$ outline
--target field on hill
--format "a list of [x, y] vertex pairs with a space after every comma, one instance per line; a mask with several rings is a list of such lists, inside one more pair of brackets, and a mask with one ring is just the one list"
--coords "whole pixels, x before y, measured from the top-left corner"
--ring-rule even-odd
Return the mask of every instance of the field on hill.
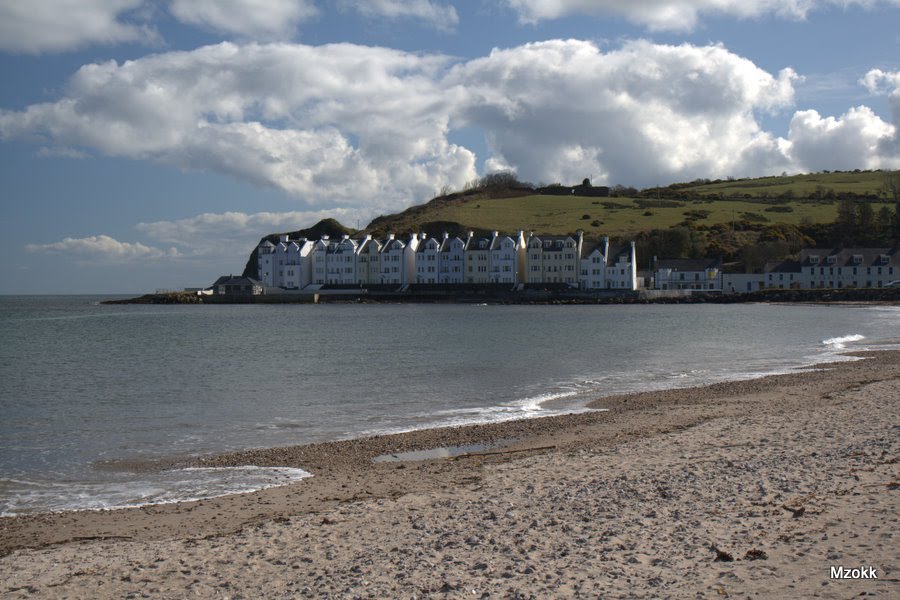
[[[762, 225], [769, 223], [801, 224], [806, 223], [826, 223], [834, 221], [837, 214], [837, 201], [818, 201], [796, 200], [775, 204], [749, 200], [701, 200], [685, 201], [620, 198], [599, 199], [590, 197], [534, 195], [514, 198], [488, 198], [459, 200], [436, 206], [416, 217], [420, 222], [439, 221], [453, 221], [474, 229], [495, 230], [510, 232], [520, 230], [549, 234], [573, 232], [582, 228], [585, 232], [607, 234], [612, 236], [653, 229], [665, 229], [686, 222], [702, 225], [748, 221]], [[893, 203], [877, 202], [872, 205], [876, 213], [884, 206], [893, 207]]]
[[867, 200], [876, 215], [884, 206], [894, 211], [894, 201], [885, 194], [885, 174], [880, 172], [839, 172], [740, 180], [677, 184], [657, 190], [645, 190], [636, 197], [624, 198], [617, 197], [603, 198], [580, 196], [530, 195], [520, 190], [515, 195], [485, 191], [452, 194], [377, 220], [367, 230], [382, 232], [405, 232], [418, 230], [423, 224], [438, 222], [457, 223], [467, 229], [510, 232], [521, 230], [549, 234], [570, 233], [582, 228], [586, 233], [617, 236], [655, 229], [666, 229], [685, 223], [709, 226], [743, 221], [762, 226], [779, 223], [793, 225], [833, 223], [838, 215], [839, 196], [850, 194]]
[[835, 193], [845, 192], [860, 195], [881, 196], [884, 191], [885, 173], [878, 171], [817, 173], [789, 176], [777, 176], [748, 179], [720, 181], [692, 185], [678, 186], [679, 190], [700, 195], [721, 194], [726, 197], [734, 197], [750, 195], [756, 198], [767, 197], [773, 198], [781, 196], [787, 192], [798, 198], [807, 198], [817, 195], [822, 195], [831, 190]]

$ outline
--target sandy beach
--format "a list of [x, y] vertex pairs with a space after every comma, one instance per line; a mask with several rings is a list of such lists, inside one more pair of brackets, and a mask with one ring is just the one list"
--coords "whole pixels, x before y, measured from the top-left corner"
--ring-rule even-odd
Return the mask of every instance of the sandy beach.
[[[280, 465], [301, 467], [315, 476], [289, 486], [195, 502], [111, 511], [72, 512], [0, 519], [0, 596], [12, 598], [296, 598], [709, 597], [900, 597], [900, 464], [900, 351], [868, 353], [863, 360], [822, 365], [820, 370], [703, 387], [605, 398], [593, 403], [604, 411], [224, 455], [176, 465]], [[479, 443], [482, 451], [433, 460], [372, 462], [378, 455]], [[831, 579], [831, 567], [873, 568], [877, 579]]]

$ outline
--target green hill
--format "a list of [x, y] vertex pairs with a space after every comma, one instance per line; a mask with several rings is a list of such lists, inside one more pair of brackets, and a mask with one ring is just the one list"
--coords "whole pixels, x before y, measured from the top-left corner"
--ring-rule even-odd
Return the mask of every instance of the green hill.
[[511, 190], [476, 190], [439, 197], [394, 215], [378, 217], [365, 228], [367, 233], [382, 234], [390, 231], [401, 233], [423, 230], [433, 235], [427, 225], [435, 223], [454, 223], [466, 230], [514, 232], [520, 230], [549, 234], [574, 232], [579, 229], [591, 234], [624, 236], [655, 229], [667, 229], [680, 224], [713, 225], [739, 223], [803, 225], [832, 222], [836, 219], [840, 198], [867, 199], [876, 215], [883, 206], [893, 208], [894, 200], [885, 187], [885, 172], [870, 172], [830, 173], [725, 181], [683, 183], [640, 191], [628, 190], [629, 197], [602, 198], [583, 196], [540, 195], [522, 188]]

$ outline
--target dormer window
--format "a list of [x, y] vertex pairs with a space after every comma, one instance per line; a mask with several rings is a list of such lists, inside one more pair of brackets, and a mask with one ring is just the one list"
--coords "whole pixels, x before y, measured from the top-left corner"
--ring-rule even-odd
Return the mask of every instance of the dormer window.
[[835, 264], [836, 260], [836, 257], [834, 256], [828, 256], [826, 260], [826, 263], [830, 265], [831, 265]]
[[862, 263], [863, 259], [862, 255], [853, 255], [853, 264], [858, 265]]
[[887, 255], [880, 255], [879, 260], [880, 265], [885, 265], [889, 263], [890, 259], [891, 258]]
[[820, 259], [818, 255], [810, 255], [809, 257], [809, 261], [811, 265], [818, 265]]

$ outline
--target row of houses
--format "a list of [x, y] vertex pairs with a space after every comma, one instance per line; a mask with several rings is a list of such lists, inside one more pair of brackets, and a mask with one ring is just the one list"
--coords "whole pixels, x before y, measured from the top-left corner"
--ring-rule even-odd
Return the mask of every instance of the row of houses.
[[455, 236], [430, 237], [421, 233], [401, 238], [393, 235], [379, 240], [370, 236], [311, 239], [281, 236], [278, 242], [263, 241], [258, 248], [258, 270], [260, 286], [296, 290], [332, 286], [392, 285], [399, 288], [413, 284], [505, 284], [512, 287], [522, 284], [563, 284], [576, 289], [632, 291], [646, 287], [664, 291], [751, 292], [763, 289], [823, 289], [896, 287], [900, 278], [900, 248], [856, 248], [802, 249], [798, 260], [767, 264], [761, 273], [725, 273], [719, 259], [652, 259], [649, 270], [638, 272], [634, 243], [612, 248], [608, 238], [586, 242], [582, 232], [562, 236], [526, 234], [520, 231], [517, 235]]
[[688, 260], [678, 259], [653, 261], [651, 287], [660, 290], [720, 290], [726, 293], [746, 293], [767, 289], [827, 289], [900, 287], [900, 248], [847, 248], [801, 249], [798, 260], [783, 261], [766, 264], [761, 273], [723, 273], [720, 261], [710, 259]]
[[322, 286], [344, 286], [434, 284], [506, 284], [512, 286], [523, 284], [566, 284], [572, 288], [597, 289], [637, 290], [642, 280], [637, 275], [634, 243], [612, 249], [608, 238], [587, 244], [581, 231], [573, 235], [551, 236], [520, 233], [513, 236], [493, 232], [491, 236], [477, 236], [471, 232], [464, 238], [444, 234], [440, 239], [420, 233], [401, 238], [392, 234], [380, 240], [369, 235], [356, 239], [346, 235], [336, 240], [326, 236], [316, 240], [302, 238], [294, 240], [283, 234], [277, 244], [266, 240], [259, 245], [257, 255], [259, 281], [268, 288], [303, 289]]

